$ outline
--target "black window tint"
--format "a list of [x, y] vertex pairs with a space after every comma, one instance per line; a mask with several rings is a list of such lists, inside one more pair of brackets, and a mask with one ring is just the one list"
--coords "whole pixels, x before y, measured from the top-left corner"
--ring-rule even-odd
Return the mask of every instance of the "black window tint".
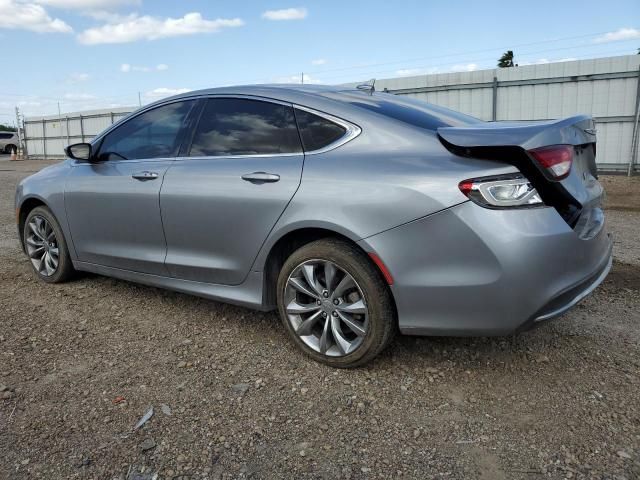
[[11, 133], [0, 133], [0, 139], [9, 139], [13, 137], [13, 134]]
[[168, 104], [143, 113], [127, 121], [106, 136], [101, 144], [99, 156], [101, 160], [143, 159], [171, 157], [177, 155], [180, 140], [178, 135], [186, 117], [194, 101], [186, 101]]
[[300, 109], [296, 109], [296, 117], [300, 131], [300, 135], [302, 139], [304, 150], [308, 152], [320, 149], [329, 145], [339, 139], [346, 134], [346, 129], [342, 126], [322, 117]]
[[207, 100], [193, 139], [190, 156], [210, 156], [264, 154], [297, 153], [302, 151], [292, 107], [263, 101], [228, 98]]

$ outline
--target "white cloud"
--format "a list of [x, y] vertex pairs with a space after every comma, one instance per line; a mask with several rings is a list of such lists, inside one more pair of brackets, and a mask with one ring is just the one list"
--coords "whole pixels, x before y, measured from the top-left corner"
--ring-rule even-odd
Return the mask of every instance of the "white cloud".
[[96, 98], [96, 96], [94, 95], [82, 93], [68, 93], [64, 95], [64, 99], [70, 101], [81, 101], [92, 100]]
[[118, 23], [109, 23], [100, 27], [91, 28], [84, 31], [78, 35], [78, 40], [82, 43], [87, 45], [135, 42], [141, 40], [155, 40], [164, 38], [202, 33], [214, 33], [224, 28], [237, 27], [245, 24], [240, 18], [207, 20], [198, 12], [186, 13], [182, 18], [168, 18], [164, 19], [148, 16], [130, 16], [125, 21]]
[[426, 69], [422, 68], [412, 68], [400, 69], [395, 72], [397, 76], [406, 76], [423, 75], [434, 74], [439, 72], [438, 66]]
[[191, 91], [191, 89], [185, 88], [170, 88], [160, 87], [145, 93], [145, 97], [151, 99], [158, 99], [179, 94], [184, 93]]
[[466, 64], [459, 64], [453, 65], [450, 69], [449, 67], [449, 71], [454, 72], [471, 72], [477, 70], [478, 66], [477, 64], [473, 63], [470, 63]]
[[32, 3], [19, 2], [14, 0], [0, 0], [0, 12], [2, 12], [2, 19], [0, 22], [0, 28], [11, 29], [19, 29], [28, 30], [40, 33], [70, 33], [74, 30], [63, 21], [57, 18], [51, 18], [47, 12], [42, 6]]
[[141, 0], [32, 0], [36, 3], [62, 9], [79, 10], [92, 10], [103, 9], [107, 10], [128, 5], [141, 5]]
[[124, 73], [135, 72], [144, 72], [161, 71], [165, 71], [169, 69], [169, 66], [165, 64], [159, 64], [154, 67], [144, 66], [139, 66], [133, 65], [126, 63], [120, 65], [120, 71]]
[[82, 14], [86, 15], [96, 20], [108, 23], [120, 23], [137, 18], [138, 15], [134, 13], [124, 14], [117, 13], [104, 10], [93, 10], [91, 11], [82, 12]]
[[78, 83], [83, 82], [89, 80], [90, 76], [88, 73], [73, 73], [69, 75], [68, 81], [71, 83]]
[[540, 58], [534, 61], [524, 61], [518, 62], [518, 66], [536, 65], [540, 65], [552, 63], [563, 62], [574, 61], [578, 58], [570, 57], [565, 57], [567, 58], [555, 59]]
[[[275, 78], [275, 83], [290, 84], [301, 84], [301, 75], [290, 75], [292, 76], [281, 77]], [[319, 79], [314, 78], [307, 74], [301, 74], [305, 84], [318, 84], [322, 83]]]
[[451, 66], [447, 68], [442, 69], [438, 67], [420, 68], [411, 68], [399, 69], [394, 73], [398, 76], [406, 76], [429, 75], [441, 73], [460, 72], [469, 72], [474, 71], [478, 69], [478, 65], [474, 63], [470, 63], [466, 64], [456, 64]]
[[273, 20], [277, 21], [286, 20], [299, 20], [303, 19], [307, 17], [307, 8], [288, 8], [286, 9], [275, 10], [271, 10], [265, 11], [262, 15], [262, 17], [268, 20]]
[[605, 43], [612, 42], [635, 39], [640, 38], [640, 30], [633, 28], [621, 28], [613, 32], [609, 32], [594, 39], [594, 43]]
[[325, 65], [327, 62], [327, 60], [322, 58], [318, 59], [315, 59], [311, 61], [312, 65]]
[[17, 102], [18, 107], [19, 106], [26, 107], [34, 107], [41, 106], [43, 102], [32, 100], [22, 100]]

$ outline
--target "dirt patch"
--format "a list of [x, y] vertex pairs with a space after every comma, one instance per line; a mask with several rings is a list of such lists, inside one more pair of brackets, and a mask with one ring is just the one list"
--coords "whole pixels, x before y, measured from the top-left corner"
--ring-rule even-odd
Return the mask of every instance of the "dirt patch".
[[[16, 239], [12, 196], [17, 180], [43, 163], [15, 162], [0, 177], [0, 479], [51, 478], [162, 479], [241, 478], [434, 478], [439, 479], [484, 478], [532, 479], [596, 478], [625, 479], [640, 478], [640, 269], [623, 244], [616, 244], [613, 270], [600, 289], [563, 317], [515, 338], [398, 338], [388, 351], [366, 368], [352, 371], [335, 371], [308, 360], [290, 344], [276, 316], [93, 275], [84, 275], [64, 285], [47, 285], [36, 281]], [[640, 214], [611, 211], [613, 236], [637, 245]], [[133, 428], [152, 405], [154, 414], [139, 430]]]
[[615, 268], [613, 268], [607, 279], [609, 283], [609, 285], [616, 289], [623, 289], [632, 291], [636, 294], [640, 294], [640, 267], [622, 263], [616, 263]]
[[621, 175], [601, 175], [599, 179], [605, 189], [607, 195], [605, 205], [606, 209], [631, 212], [640, 212], [640, 176], [629, 177]]

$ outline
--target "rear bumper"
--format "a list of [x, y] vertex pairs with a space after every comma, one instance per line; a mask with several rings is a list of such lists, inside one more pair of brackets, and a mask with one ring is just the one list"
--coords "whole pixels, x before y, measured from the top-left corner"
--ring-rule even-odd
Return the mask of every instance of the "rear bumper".
[[604, 260], [604, 265], [591, 276], [576, 285], [569, 288], [552, 298], [546, 306], [534, 315], [532, 319], [524, 324], [518, 329], [521, 331], [526, 330], [547, 321], [557, 317], [569, 310], [592, 292], [602, 283], [608, 274], [611, 268], [613, 259], [612, 252], [612, 243], [609, 250], [609, 254]]
[[402, 333], [414, 335], [447, 335], [464, 336], [505, 335], [524, 330], [561, 314], [580, 301], [603, 281], [611, 266], [612, 242], [604, 227], [590, 240], [582, 240], [552, 208], [517, 210], [491, 210], [466, 202], [449, 209], [364, 239], [360, 243], [365, 250], [376, 252], [384, 262], [394, 278], [392, 289], [398, 313], [399, 326]]

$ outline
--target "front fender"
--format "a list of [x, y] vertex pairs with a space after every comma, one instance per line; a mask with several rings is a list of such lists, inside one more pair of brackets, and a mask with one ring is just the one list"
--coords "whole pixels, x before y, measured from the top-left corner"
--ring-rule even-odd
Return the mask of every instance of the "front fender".
[[66, 240], [72, 260], [76, 260], [77, 257], [71, 233], [67, 219], [64, 195], [66, 178], [71, 168], [70, 163], [66, 161], [46, 167], [35, 174], [25, 178], [16, 187], [15, 203], [19, 237], [22, 245], [22, 233], [19, 226], [20, 219], [25, 218], [28, 213], [24, 208], [30, 209], [40, 204], [45, 205], [53, 214], [60, 225]]

